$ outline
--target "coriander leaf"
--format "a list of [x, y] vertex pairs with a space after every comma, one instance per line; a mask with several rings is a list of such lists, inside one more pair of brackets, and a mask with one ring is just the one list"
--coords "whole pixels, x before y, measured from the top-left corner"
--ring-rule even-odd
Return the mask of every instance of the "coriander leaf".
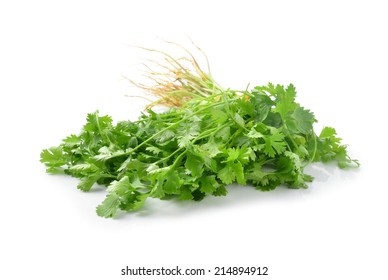
[[91, 177], [86, 177], [82, 178], [80, 182], [77, 186], [77, 188], [85, 192], [88, 192], [97, 181], [99, 178], [99, 176], [93, 176]]
[[163, 176], [162, 180], [165, 180], [164, 187], [163, 186], [164, 193], [169, 194], [179, 194], [179, 188], [181, 184], [180, 183], [180, 179], [176, 172], [173, 171], [175, 170], [170, 170]]
[[283, 86], [279, 85], [276, 86], [275, 97], [277, 101], [275, 108], [275, 111], [279, 113], [284, 121], [287, 119], [288, 114], [293, 112], [296, 106], [295, 100], [296, 92], [295, 88], [291, 83], [285, 90]]
[[244, 127], [245, 127], [245, 123], [243, 118], [237, 113], [236, 114], [235, 112], [234, 119], [239, 126]]
[[265, 94], [260, 88], [261, 87], [255, 87], [252, 91], [253, 97], [250, 98], [250, 103], [253, 104], [254, 108], [253, 114], [254, 118], [257, 123], [262, 122], [267, 119], [268, 115], [275, 104], [268, 95]]
[[238, 162], [229, 162], [228, 165], [230, 165], [232, 170], [233, 170], [234, 177], [236, 178], [238, 184], [245, 185], [246, 183], [244, 174], [244, 170], [242, 165], [240, 161], [236, 161]]
[[73, 147], [79, 145], [81, 143], [81, 139], [80, 137], [73, 134], [69, 136], [64, 139], [63, 140], [64, 146], [69, 147]]
[[280, 154], [286, 150], [286, 144], [284, 141], [284, 136], [281, 132], [277, 130], [273, 130], [271, 135], [267, 136], [264, 138], [265, 142], [264, 149], [264, 153], [268, 155], [270, 157], [274, 157], [276, 153]]
[[131, 184], [128, 176], [125, 176], [118, 181], [117, 180], [112, 182], [109, 186], [108, 189], [108, 191], [112, 193], [113, 192], [120, 196], [121, 196], [134, 189]]
[[120, 199], [118, 195], [113, 192], [108, 194], [103, 202], [97, 207], [96, 211], [98, 215], [99, 216], [107, 218], [111, 218], [111, 217], [115, 216], [116, 213], [120, 204]]
[[203, 167], [204, 163], [201, 160], [201, 159], [195, 156], [188, 152], [185, 164], [185, 167], [189, 170], [192, 175], [192, 176], [196, 177], [201, 176], [203, 171]]
[[84, 126], [84, 130], [89, 132], [98, 133], [102, 134], [105, 129], [110, 128], [112, 124], [112, 120], [111, 117], [107, 116], [102, 116], [102, 117], [98, 115], [98, 111], [95, 112], [91, 114], [88, 114], [87, 119], [87, 124]]
[[137, 195], [135, 200], [132, 204], [131, 206], [131, 210], [135, 211], [138, 210], [143, 207], [144, 204], [146, 200], [149, 196], [149, 193], [145, 193], [143, 194], [139, 194]]
[[157, 143], [162, 144], [172, 140], [175, 136], [175, 135], [174, 131], [170, 130], [167, 130], [157, 136], [155, 139]]
[[210, 113], [212, 117], [216, 122], [220, 124], [224, 124], [227, 119], [228, 119], [228, 115], [223, 111], [219, 109], [214, 109], [216, 110], [211, 110]]
[[[60, 167], [66, 164], [67, 164], [67, 162], [64, 156], [63, 151], [61, 147], [51, 147], [51, 148], [43, 150], [40, 155], [40, 161], [46, 165], [48, 167], [54, 168], [55, 167]], [[47, 170], [50, 174], [49, 170], [56, 170], [54, 169], [49, 169]]]
[[247, 135], [250, 138], [264, 138], [264, 135], [255, 129], [255, 127], [252, 127]]
[[226, 184], [230, 184], [236, 180], [239, 184], [245, 185], [245, 179], [244, 172], [242, 164], [238, 161], [234, 161], [236, 162], [227, 162], [226, 166], [219, 171], [217, 176], [222, 182]]
[[295, 120], [296, 128], [300, 133], [304, 134], [308, 134], [312, 132], [313, 126], [314, 121], [315, 123], [315, 118], [313, 113], [309, 110], [307, 110], [302, 107], [298, 106], [293, 113], [292, 116]]
[[228, 127], [230, 126], [226, 127], [220, 130], [215, 134], [215, 138], [220, 139], [218, 140], [224, 141], [228, 140], [228, 139], [230, 136], [230, 127]]
[[221, 153], [221, 152], [217, 144], [213, 141], [209, 141], [209, 142], [204, 144], [201, 146], [202, 150], [206, 152], [210, 158], [212, 158]]
[[151, 152], [155, 155], [158, 155], [162, 153], [163, 151], [164, 150], [157, 148], [159, 147], [152, 146], [150, 146], [146, 148], [146, 151], [150, 151]]
[[230, 184], [234, 181], [235, 177], [235, 174], [232, 168], [228, 163], [227, 165], [218, 172], [217, 176], [222, 182], [226, 184]]
[[199, 180], [201, 193], [202, 192], [206, 194], [211, 194], [217, 189], [219, 185], [216, 180], [216, 176], [214, 175], [211, 175], [207, 176], [202, 176]]
[[186, 186], [182, 186], [180, 190], [181, 192], [179, 196], [179, 199], [182, 200], [192, 200], [194, 198], [192, 194], [192, 192], [190, 188], [191, 187]]
[[216, 190], [215, 188], [215, 190], [212, 194], [215, 196], [226, 196], [228, 192], [226, 188], [224, 187], [226, 186], [221, 185], [220, 184]]

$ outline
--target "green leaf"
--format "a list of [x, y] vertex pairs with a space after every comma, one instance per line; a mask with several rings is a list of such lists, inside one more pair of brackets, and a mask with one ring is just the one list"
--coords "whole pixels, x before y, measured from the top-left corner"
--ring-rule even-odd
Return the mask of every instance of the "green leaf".
[[85, 192], [88, 192], [97, 181], [100, 177], [98, 176], [94, 176], [92, 177], [86, 177], [82, 178], [80, 182], [77, 186], [77, 188]]
[[231, 161], [232, 162], [238, 159], [240, 155], [240, 150], [237, 148], [230, 148], [227, 150], [228, 156], [228, 157], [226, 161], [229, 162]]
[[259, 138], [264, 138], [264, 135], [255, 129], [255, 127], [252, 127], [247, 135], [250, 138], [256, 139]]
[[150, 197], [159, 198], [163, 198], [165, 195], [165, 193], [163, 189], [163, 182], [159, 180], [156, 180], [154, 184], [152, 189], [150, 193]]
[[192, 176], [197, 177], [201, 176], [203, 171], [203, 166], [204, 164], [201, 159], [195, 156], [188, 152], [185, 164], [185, 166], [190, 172]]
[[87, 115], [87, 122], [83, 129], [86, 131], [96, 133], [101, 133], [106, 129], [111, 127], [112, 125], [112, 120], [110, 116], [100, 116], [98, 115], [98, 111], [95, 112]]
[[178, 144], [179, 148], [187, 147], [195, 137], [196, 136], [194, 136], [190, 134], [186, 134], [184, 135], [178, 139]]
[[252, 168], [248, 171], [246, 175], [246, 179], [249, 181], [257, 182], [261, 182], [268, 174], [268, 173], [262, 170], [262, 164], [257, 162], [258, 163], [254, 163]]
[[265, 140], [264, 153], [270, 157], [274, 157], [276, 153], [280, 154], [286, 150], [286, 144], [284, 140], [284, 135], [280, 132], [277, 130], [272, 130], [273, 134], [265, 137]]
[[202, 150], [206, 152], [210, 158], [212, 158], [221, 153], [221, 152], [218, 146], [214, 141], [209, 141], [211, 142], [206, 143], [201, 146]]
[[253, 104], [254, 108], [254, 110], [253, 114], [254, 118], [257, 123], [262, 122], [266, 120], [272, 108], [275, 104], [268, 95], [265, 94], [259, 87], [255, 87], [252, 91], [253, 96], [250, 100], [251, 104]]
[[144, 204], [146, 200], [149, 196], [149, 193], [143, 193], [145, 194], [140, 194], [136, 196], [136, 199], [132, 204], [131, 210], [135, 211], [138, 210], [143, 207]]
[[235, 112], [234, 119], [239, 126], [244, 127], [245, 127], [245, 122], [243, 118], [237, 113], [236, 114]]
[[217, 181], [216, 180], [216, 176], [214, 175], [211, 175], [207, 176], [202, 176], [199, 181], [200, 185], [200, 191], [206, 194], [211, 194], [217, 189], [219, 185]]
[[285, 90], [283, 86], [279, 85], [276, 86], [276, 91], [275, 95], [277, 102], [275, 107], [275, 111], [279, 113], [282, 117], [283, 121], [287, 119], [288, 114], [293, 112], [296, 107], [295, 99], [296, 95], [296, 91], [294, 86], [291, 83]]
[[65, 165], [67, 162], [64, 157], [62, 148], [60, 147], [51, 147], [51, 148], [43, 150], [40, 155], [40, 161], [46, 165], [48, 167], [59, 167]]
[[191, 187], [186, 186], [182, 186], [180, 190], [181, 190], [181, 192], [179, 196], [179, 199], [182, 200], [192, 200], [194, 198], [192, 194], [192, 192], [190, 188]]
[[180, 183], [180, 178], [174, 170], [171, 170], [165, 174], [162, 178], [165, 181], [163, 189], [166, 194], [179, 194], [179, 188], [181, 184]]
[[251, 152], [253, 152], [252, 149], [245, 146], [244, 146], [240, 148], [228, 148], [227, 151], [228, 157], [226, 161], [227, 162], [233, 162], [238, 160], [240, 163], [244, 164], [248, 163], [251, 158], [254, 159], [255, 157], [254, 153]]
[[112, 193], [113, 192], [121, 196], [133, 190], [135, 190], [134, 189], [131, 184], [128, 176], [125, 176], [118, 181], [117, 180], [112, 182], [109, 186], [108, 189], [108, 191]]
[[99, 216], [103, 217], [108, 218], [114, 217], [119, 207], [120, 203], [120, 197], [115, 193], [113, 192], [108, 194], [103, 202], [97, 207], [96, 211], [98, 215]]
[[236, 162], [228, 162], [224, 168], [219, 171], [217, 176], [222, 182], [226, 184], [230, 184], [234, 182], [236, 180], [238, 184], [245, 185], [246, 183], [244, 174], [244, 170], [242, 164], [238, 161]]
[[226, 127], [220, 130], [215, 134], [215, 138], [220, 139], [218, 140], [224, 141], [228, 140], [230, 136], [230, 127], [228, 127], [230, 126]]
[[80, 137], [73, 134], [69, 136], [64, 139], [63, 140], [64, 145], [68, 147], [73, 147], [78, 145], [81, 144], [81, 139]]
[[213, 193], [214, 196], [226, 196], [228, 192], [226, 188], [224, 187], [226, 186], [220, 185], [218, 187]]
[[336, 130], [334, 128], [330, 127], [324, 127], [321, 132], [319, 136], [319, 138], [330, 138], [335, 136], [336, 134]]
[[230, 165], [234, 173], [234, 175], [236, 179], [238, 184], [243, 185], [247, 184], [246, 183], [245, 177], [244, 174], [244, 170], [242, 164], [239, 162], [234, 162], [232, 163], [228, 163], [228, 165]]
[[87, 163], [82, 163], [71, 166], [67, 171], [70, 172], [68, 173], [76, 177], [81, 177], [86, 176], [88, 177], [93, 174], [98, 174], [98, 172], [99, 168], [93, 164]]
[[160, 144], [162, 144], [172, 140], [175, 136], [175, 135], [174, 131], [170, 130], [167, 130], [163, 132], [156, 137], [155, 138], [156, 142]]
[[149, 151], [155, 155], [158, 155], [162, 153], [164, 151], [162, 150], [157, 147], [154, 146], [150, 146], [146, 148], [146, 151]]
[[295, 110], [292, 115], [295, 120], [296, 124], [296, 127], [299, 132], [303, 134], [309, 134], [312, 132], [313, 126], [314, 121], [315, 123], [315, 118], [313, 113], [309, 110], [303, 109], [305, 108], [298, 106]]
[[211, 110], [210, 113], [213, 119], [219, 124], [223, 124], [228, 119], [228, 115], [223, 111], [219, 109], [213, 109], [215, 110]]
[[227, 165], [218, 172], [217, 177], [224, 183], [228, 185], [229, 184], [233, 183], [235, 176], [234, 172], [232, 168], [228, 163]]

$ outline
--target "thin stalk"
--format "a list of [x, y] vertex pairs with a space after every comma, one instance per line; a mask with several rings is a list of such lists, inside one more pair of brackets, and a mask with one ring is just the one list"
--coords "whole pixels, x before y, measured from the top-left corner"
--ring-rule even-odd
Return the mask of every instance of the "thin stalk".
[[[120, 156], [125, 155], [129, 155], [131, 154], [149, 142], [154, 139], [161, 134], [166, 131], [176, 126], [194, 116], [200, 112], [208, 109], [214, 107], [221, 105], [219, 104], [211, 104], [211, 105], [204, 107], [189, 115], [177, 122], [168, 126], [165, 128], [159, 131], [138, 145], [134, 148], [127, 152], [126, 153], [120, 154]], [[114, 157], [116, 156], [112, 156], [112, 158]]]
[[306, 162], [303, 166], [303, 168], [312, 163], [314, 160], [316, 154], [317, 148], [317, 138], [315, 133], [313, 129], [312, 131], [312, 135], [314, 140], [314, 147], [313, 154], [308, 161], [309, 162]]

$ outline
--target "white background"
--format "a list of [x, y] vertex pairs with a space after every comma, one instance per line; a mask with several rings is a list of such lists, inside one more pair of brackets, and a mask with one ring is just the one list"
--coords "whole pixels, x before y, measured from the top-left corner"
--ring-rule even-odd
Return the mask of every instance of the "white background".
[[[1, 183], [0, 279], [152, 279], [148, 277], [119, 276], [121, 268], [128, 266], [201, 268], [212, 269], [216, 266], [268, 266], [270, 277], [217, 277], [223, 279], [388, 279], [387, 182], [387, 80], [388, 76], [387, 9], [382, 1], [164, 1], [0, 1], [0, 84], [1, 156], [0, 161]], [[157, 36], [188, 45], [187, 35], [209, 55], [214, 78], [225, 87], [245, 88], [247, 84], [293, 83], [298, 91], [298, 101], [314, 112], [321, 125], [333, 125], [349, 148], [349, 152], [363, 164], [359, 170], [342, 171], [332, 166], [309, 168], [310, 173], [317, 178], [308, 190], [290, 190], [282, 188], [270, 193], [262, 193], [248, 187], [231, 186], [229, 195], [224, 198], [210, 197], [201, 202], [148, 201], [143, 211], [123, 215], [113, 220], [96, 217], [95, 208], [106, 195], [101, 187], [89, 193], [82, 193], [75, 188], [77, 180], [61, 176], [48, 176], [39, 160], [40, 149], [58, 144], [68, 134], [77, 133], [83, 124], [86, 114], [97, 109], [117, 120], [136, 119], [145, 101], [124, 96], [137, 93], [122, 76], [137, 78], [139, 62], [147, 56], [128, 45], [139, 45], [156, 48], [166, 47]], [[214, 279], [196, 276], [176, 279]]]

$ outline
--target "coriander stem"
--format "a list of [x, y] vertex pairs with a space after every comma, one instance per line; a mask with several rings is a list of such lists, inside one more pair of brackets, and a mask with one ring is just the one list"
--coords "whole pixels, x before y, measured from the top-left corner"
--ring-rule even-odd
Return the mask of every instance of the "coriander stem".
[[105, 142], [108, 142], [112, 144], [112, 143], [108, 136], [104, 134], [102, 130], [101, 129], [99, 121], [99, 117], [97, 113], [98, 112], [93, 113], [95, 114], [97, 127], [100, 134], [102, 138]]
[[225, 124], [224, 125], [218, 126], [214, 128], [208, 130], [205, 132], [209, 132], [204, 134], [205, 135], [200, 135], [193, 140], [193, 142], [194, 142], [203, 138], [205, 138], [209, 136], [213, 135], [224, 128], [231, 125], [231, 123], [229, 122]]
[[[287, 126], [285, 122], [283, 120], [283, 127], [285, 130], [288, 137], [291, 141], [292, 143], [295, 148], [296, 149], [298, 145], [296, 143], [292, 137], [290, 132], [289, 131]], [[290, 151], [292, 151], [291, 149]]]
[[166, 160], [167, 160], [173, 156], [185, 147], [180, 147], [182, 148], [179, 148], [172, 153], [166, 157], [161, 159], [154, 163], [157, 164]]
[[144, 141], [126, 153], [124, 154], [128, 155], [132, 154], [132, 153], [152, 140], [159, 135], [168, 130], [176, 126], [194, 116], [200, 112], [216, 106], [217, 106], [221, 105], [217, 103], [216, 104], [212, 104], [208, 106], [202, 108], [184, 118], [179, 121], [175, 123], [170, 125], [156, 133], [149, 138]]
[[314, 139], [314, 149], [313, 154], [303, 167], [305, 167], [314, 161], [315, 155], [316, 155], [317, 147], [317, 140], [316, 135], [313, 129], [312, 130], [312, 135]]
[[176, 158], [174, 162], [171, 166], [172, 169], [176, 168], [176, 165], [179, 164], [180, 161], [185, 154], [186, 154], [187, 150], [184, 151]]

